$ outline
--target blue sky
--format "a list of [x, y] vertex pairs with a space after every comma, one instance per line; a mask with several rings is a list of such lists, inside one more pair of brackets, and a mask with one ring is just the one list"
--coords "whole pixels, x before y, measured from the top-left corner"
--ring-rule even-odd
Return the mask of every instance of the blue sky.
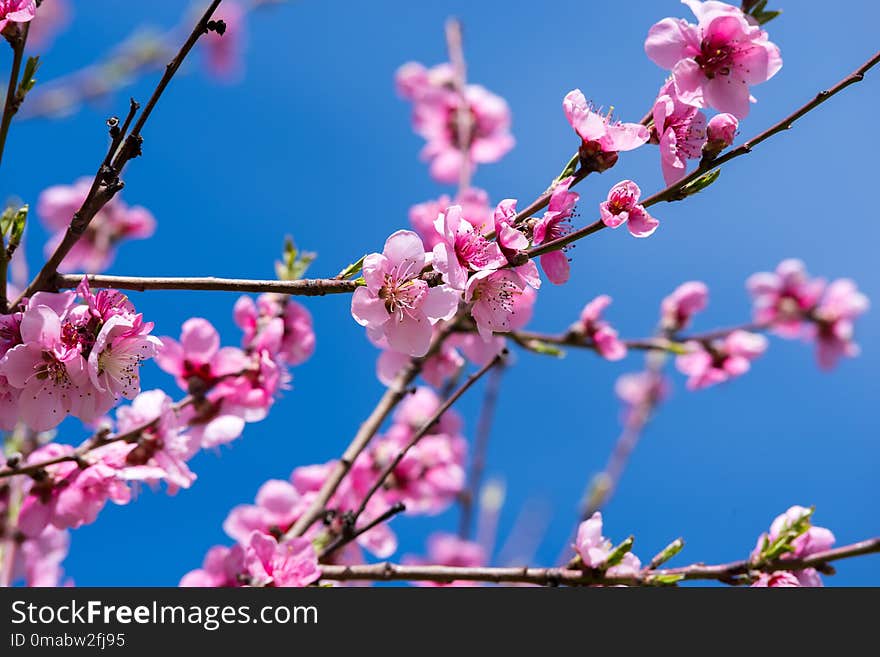
[[[563, 95], [575, 86], [626, 121], [641, 118], [665, 75], [642, 52], [649, 25], [666, 16], [689, 16], [687, 8], [673, 1], [514, 3], [490, 2], [295, 2], [251, 17], [246, 72], [240, 85], [218, 85], [204, 76], [195, 60], [175, 79], [144, 132], [144, 154], [126, 170], [125, 201], [150, 207], [160, 223], [154, 239], [124, 245], [111, 273], [134, 275], [208, 275], [269, 278], [285, 233], [320, 255], [311, 273], [330, 276], [365, 252], [379, 250], [388, 233], [407, 226], [408, 206], [453, 190], [435, 184], [416, 156], [422, 142], [409, 129], [409, 106], [394, 95], [393, 72], [406, 60], [435, 64], [446, 59], [442, 21], [451, 14], [463, 20], [470, 79], [505, 97], [511, 105], [517, 146], [502, 162], [480, 168], [474, 180], [495, 201], [511, 196], [528, 203], [561, 168], [577, 144], [560, 108]], [[869, 500], [878, 500], [878, 367], [880, 363], [880, 313], [872, 309], [857, 325], [863, 355], [828, 373], [818, 371], [810, 345], [776, 339], [748, 376], [721, 387], [689, 394], [676, 374], [674, 394], [647, 431], [605, 516], [607, 533], [616, 540], [635, 533], [637, 554], [646, 559], [679, 535], [688, 543], [676, 563], [744, 558], [774, 517], [792, 504], [816, 505], [816, 522], [833, 530], [841, 544], [880, 534], [880, 517]], [[646, 336], [655, 323], [659, 301], [681, 282], [697, 278], [709, 284], [712, 302], [695, 327], [702, 330], [747, 321], [750, 307], [743, 283], [750, 273], [772, 269], [784, 257], [801, 257], [816, 276], [852, 277], [875, 304], [880, 297], [876, 257], [880, 226], [874, 204], [880, 71], [876, 71], [786, 132], [729, 165], [711, 189], [685, 202], [654, 207], [662, 226], [650, 240], [633, 240], [625, 230], [602, 232], [572, 249], [572, 279], [566, 286], [542, 288], [532, 329], [556, 331], [566, 327], [595, 294], [614, 296], [608, 316], [625, 336]], [[314, 315], [319, 343], [314, 359], [295, 370], [294, 385], [264, 422], [249, 426], [243, 438], [218, 453], [202, 453], [191, 463], [199, 481], [175, 497], [146, 489], [129, 507], [108, 506], [95, 524], [75, 531], [65, 568], [78, 585], [174, 585], [215, 544], [228, 542], [220, 527], [230, 507], [251, 500], [263, 480], [287, 477], [294, 467], [336, 458], [383, 391], [374, 374], [375, 352], [350, 316], [347, 296], [305, 301]], [[552, 564], [568, 539], [585, 481], [602, 466], [619, 430], [619, 407], [611, 389], [618, 374], [640, 367], [639, 355], [614, 365], [575, 351], [562, 361], [520, 352], [505, 378], [486, 473], [505, 480], [508, 494], [499, 524], [502, 543], [526, 504], [542, 509], [548, 527], [535, 529], [533, 563]], [[759, 101], [741, 127], [744, 137], [755, 134], [855, 68], [874, 52], [880, 9], [869, 0], [854, 0], [842, 8], [789, 1], [768, 29], [782, 50], [785, 66], [773, 80], [753, 89]], [[27, 121], [12, 126], [0, 188], [33, 203], [42, 188], [93, 173], [105, 150], [106, 116], [125, 112], [128, 92], [57, 121]], [[47, 80], [95, 60], [139, 24], [174, 25], [180, 2], [156, 2], [149, 12], [106, 0], [78, 2], [73, 27], [45, 54], [41, 77]], [[181, 323], [193, 314], [211, 319], [230, 345], [241, 336], [231, 321], [233, 293], [147, 292], [132, 297], [159, 334], [177, 335]], [[617, 168], [582, 185], [581, 221], [590, 221], [612, 183], [631, 177], [648, 193], [663, 187], [656, 148], [647, 147], [621, 158]], [[439, 517], [394, 519], [402, 553], [421, 552], [428, 531], [457, 528], [456, 508]], [[880, 556], [842, 562], [828, 585], [880, 585]], [[175, 389], [171, 378], [149, 363], [143, 369], [144, 388]], [[482, 394], [477, 388], [460, 404], [471, 437]], [[38, 265], [45, 234], [32, 222], [27, 250], [32, 268]], [[145, 101], [158, 75], [151, 75], [129, 91]], [[79, 441], [84, 432], [73, 422], [61, 426], [61, 440]]]

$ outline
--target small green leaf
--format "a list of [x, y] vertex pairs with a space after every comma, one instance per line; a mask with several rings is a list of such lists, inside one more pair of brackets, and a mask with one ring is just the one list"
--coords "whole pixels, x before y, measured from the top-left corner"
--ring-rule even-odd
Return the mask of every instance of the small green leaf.
[[657, 568], [671, 559], [681, 551], [684, 546], [684, 542], [682, 538], [677, 538], [667, 546], [651, 560], [650, 567], [653, 569]]
[[522, 342], [523, 346], [533, 352], [538, 354], [552, 356], [560, 358], [565, 357], [566, 352], [557, 346], [537, 339], [530, 339]]
[[671, 585], [683, 580], [685, 575], [679, 574], [662, 574], [652, 576], [649, 581], [653, 584], [664, 585]]
[[345, 280], [350, 278], [361, 271], [366, 255], [362, 256], [356, 261], [350, 264], [341, 271], [335, 278]]
[[22, 101], [28, 92], [35, 86], [36, 82], [35, 75], [40, 65], [39, 56], [28, 58], [25, 65], [23, 74], [18, 88], [17, 95], [19, 101]]
[[29, 205], [23, 205], [15, 214], [12, 223], [12, 228], [10, 236], [10, 248], [13, 249], [19, 245], [25, 229], [29, 209]]
[[302, 279], [308, 268], [318, 255], [311, 252], [299, 252], [292, 238], [289, 236], [285, 238], [285, 244], [281, 262], [276, 262], [276, 274], [279, 279], [289, 281]]
[[569, 161], [559, 175], [555, 178], [554, 183], [560, 181], [569, 176], [574, 174], [577, 169], [580, 161], [580, 155], [578, 151]]
[[623, 559], [625, 555], [631, 551], [634, 543], [634, 536], [630, 536], [618, 545], [612, 549], [605, 562], [604, 568], [609, 568], [619, 564]]
[[759, 25], [763, 25], [778, 17], [782, 12], [781, 10], [774, 10], [770, 11], [762, 12], [759, 14], [755, 14], [753, 15]]
[[695, 194], [701, 191], [716, 181], [720, 175], [720, 169], [716, 169], [707, 173], [684, 186], [678, 190], [677, 198], [682, 199]]

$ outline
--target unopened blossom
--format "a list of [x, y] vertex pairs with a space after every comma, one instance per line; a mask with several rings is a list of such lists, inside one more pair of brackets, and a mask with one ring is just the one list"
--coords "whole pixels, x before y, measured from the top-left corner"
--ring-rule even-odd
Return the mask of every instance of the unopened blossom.
[[854, 320], [869, 309], [869, 300], [857, 287], [853, 281], [848, 279], [838, 279], [828, 285], [821, 300], [813, 313], [815, 338], [817, 347], [817, 356], [820, 367], [827, 369], [833, 368], [841, 357], [856, 357], [860, 352], [860, 348], [854, 341]]
[[4, 29], [8, 23], [12, 21], [22, 23], [31, 21], [35, 17], [36, 9], [36, 4], [35, 0], [0, 0], [0, 30]]
[[739, 121], [735, 116], [729, 113], [719, 113], [711, 118], [706, 126], [707, 142], [703, 149], [705, 155], [715, 156], [733, 143], [739, 126]]
[[656, 138], [659, 145], [661, 160], [661, 168], [666, 185], [671, 185], [679, 181], [687, 174], [687, 159], [699, 159], [702, 155], [703, 148], [706, 142], [706, 118], [699, 109], [680, 100], [673, 84], [670, 80], [661, 89], [653, 107], [652, 113]]
[[702, 281], [688, 281], [679, 286], [661, 302], [661, 325], [663, 329], [675, 333], [688, 327], [693, 316], [705, 309], [708, 304], [709, 289]]
[[451, 205], [462, 206], [462, 218], [473, 226], [475, 230], [481, 234], [485, 234], [493, 230], [492, 213], [488, 200], [488, 195], [484, 190], [473, 187], [460, 191], [453, 200], [447, 195], [443, 195], [437, 199], [428, 201], [412, 206], [409, 211], [409, 219], [413, 228], [420, 236], [426, 249], [431, 251], [435, 245], [441, 241], [442, 236], [435, 226], [437, 218]]
[[739, 8], [717, 1], [682, 0], [695, 14], [699, 24], [691, 24], [683, 19], [665, 18], [650, 28], [645, 44], [646, 54], [660, 67], [671, 71], [675, 88], [681, 100], [697, 107], [712, 107], [722, 112], [729, 112], [742, 120], [749, 112], [750, 86], [766, 81], [780, 70], [782, 63], [779, 48], [769, 40], [766, 32], [751, 22]]
[[285, 363], [292, 366], [298, 365], [309, 359], [314, 352], [316, 341], [311, 314], [305, 307], [292, 299], [273, 294], [264, 294], [257, 297], [256, 302], [249, 296], [241, 296], [234, 306], [234, 318], [236, 323], [244, 332], [242, 343], [243, 347], [257, 350], [266, 349]]
[[650, 215], [644, 207], [639, 202], [641, 191], [637, 184], [630, 180], [624, 180], [613, 186], [609, 192], [606, 200], [599, 204], [600, 218], [605, 225], [611, 228], [616, 228], [626, 221], [629, 232], [635, 237], [648, 237], [659, 227], [659, 221]]
[[800, 587], [802, 586], [798, 578], [792, 572], [784, 571], [776, 571], [771, 573], [761, 573], [755, 581], [751, 585], [751, 587], [770, 588]]
[[788, 259], [781, 262], [774, 272], [759, 272], [749, 277], [745, 285], [753, 298], [754, 306], [753, 318], [756, 324], [769, 326], [773, 331], [783, 337], [794, 338], [803, 336], [810, 315], [821, 299], [827, 283], [824, 279], [810, 277], [803, 262], [796, 259]]
[[179, 584], [180, 587], [209, 587], [213, 588], [226, 587], [237, 587], [242, 585], [244, 569], [244, 550], [239, 544], [232, 547], [220, 546], [213, 546], [205, 556], [202, 567], [194, 570], [184, 575]]
[[[420, 154], [423, 159], [430, 162], [430, 175], [440, 182], [452, 183], [457, 181], [463, 167], [472, 173], [477, 164], [496, 162], [514, 146], [514, 139], [510, 133], [511, 114], [506, 101], [479, 85], [470, 84], [465, 87], [463, 99], [452, 83], [452, 69], [446, 63], [428, 70], [416, 63], [409, 63], [400, 68], [397, 75], [397, 87], [402, 96], [413, 102], [413, 124], [415, 131], [428, 141]], [[465, 114], [467, 127], [463, 144], [459, 129], [459, 115], [462, 110]]]
[[[517, 203], [516, 199], [504, 199], [496, 207], [493, 214], [494, 229], [497, 237], [497, 242], [503, 254], [509, 260], [516, 256], [517, 252], [528, 248], [529, 240], [516, 223], [517, 212], [516, 207]], [[525, 283], [535, 289], [540, 289], [541, 282], [537, 267], [534, 261], [530, 259], [523, 264], [513, 268], [523, 279]]]
[[[84, 270], [90, 273], [97, 273], [106, 270], [115, 258], [117, 245], [126, 239], [142, 239], [150, 237], [155, 231], [156, 221], [148, 210], [140, 206], [128, 207], [117, 194], [99, 210], [90, 222], [85, 232], [71, 249], [61, 264], [61, 271]], [[73, 185], [60, 185], [47, 188], [38, 198], [37, 212], [46, 227], [55, 233], [46, 244], [46, 255], [51, 254], [63, 238], [66, 228], [87, 197], [92, 183], [92, 179], [82, 178]]]
[[[453, 567], [475, 568], [486, 565], [487, 561], [486, 551], [481, 545], [475, 542], [463, 539], [454, 534], [439, 532], [435, 532], [427, 538], [427, 554], [424, 558], [409, 554], [403, 558], [403, 563], [410, 565], [439, 565]], [[479, 586], [479, 583], [463, 580], [457, 580], [448, 583], [423, 581], [414, 584], [418, 586], [429, 587], [466, 587]]]
[[[828, 550], [832, 547], [836, 540], [834, 534], [826, 528], [812, 525], [811, 518], [812, 511], [806, 507], [794, 505], [785, 512], [775, 518], [768, 532], [759, 536], [756, 546], [752, 554], [752, 558], [760, 558], [765, 546], [773, 543], [785, 533], [806, 519], [808, 526], [805, 531], [792, 540], [790, 551], [784, 553], [779, 557], [782, 562], [788, 559], [802, 559], [816, 553]], [[817, 571], [813, 567], [789, 573], [797, 580], [799, 586], [810, 587], [822, 587], [823, 583]]]
[[370, 254], [364, 259], [363, 272], [366, 285], [356, 289], [352, 299], [351, 310], [353, 318], [378, 340], [383, 335], [392, 349], [413, 356], [422, 356], [428, 351], [432, 333], [432, 325], [438, 321], [451, 318], [457, 310], [460, 293], [446, 286], [430, 287], [420, 276], [426, 262], [426, 256], [422, 242], [414, 232], [402, 230], [394, 233], [387, 239], [383, 252]]
[[320, 574], [316, 552], [311, 542], [303, 538], [291, 538], [279, 543], [274, 537], [255, 530], [245, 546], [244, 557], [245, 572], [249, 575], [249, 584], [253, 586], [292, 587], [302, 587], [310, 585], [319, 578]]
[[29, 50], [41, 51], [49, 47], [58, 33], [66, 27], [69, 22], [72, 11], [69, 0], [45, 0], [40, 6], [29, 27], [27, 46]]
[[616, 164], [618, 152], [632, 150], [646, 143], [651, 135], [645, 126], [635, 123], [623, 123], [612, 119], [611, 112], [604, 115], [600, 113], [588, 102], [580, 89], [574, 89], [567, 94], [563, 101], [563, 108], [567, 119], [582, 141], [579, 152], [582, 165], [597, 171], [602, 171]]
[[518, 272], [507, 269], [477, 272], [469, 279], [465, 292], [465, 301], [471, 304], [471, 314], [476, 324], [479, 335], [485, 341], [491, 340], [495, 332], [511, 332], [516, 310], [516, 299], [523, 294], [527, 283]]
[[[575, 205], [579, 199], [579, 195], [569, 189], [574, 180], [571, 175], [555, 184], [548, 203], [548, 209], [540, 220], [533, 227], [533, 245], [540, 245], [563, 237], [571, 231], [571, 225], [570, 221]], [[556, 250], [540, 256], [541, 266], [550, 281], [555, 284], [563, 284], [568, 281], [570, 274], [569, 262], [564, 250]]]
[[611, 297], [607, 295], [600, 295], [588, 303], [582, 310], [579, 323], [573, 327], [574, 331], [592, 341], [599, 354], [608, 360], [614, 361], [624, 358], [627, 353], [627, 347], [618, 337], [618, 332], [609, 324], [601, 319], [602, 313], [612, 301]]
[[443, 281], [456, 290], [464, 290], [470, 272], [501, 268], [507, 263], [497, 244], [489, 241], [467, 221], [463, 217], [462, 206], [453, 205], [445, 209], [435, 221], [435, 228], [441, 236], [440, 240], [433, 248], [433, 268], [441, 274]]
[[686, 343], [687, 352], [676, 357], [676, 368], [688, 377], [687, 389], [694, 390], [711, 386], [745, 374], [750, 368], [751, 362], [763, 354], [767, 347], [767, 339], [762, 335], [741, 330], [735, 330], [725, 337], [709, 344], [693, 341]]
[[222, 34], [216, 31], [209, 31], [203, 35], [199, 42], [205, 49], [205, 65], [210, 75], [221, 81], [233, 81], [241, 77], [243, 66], [243, 55], [246, 45], [247, 35], [245, 22], [246, 10], [237, 0], [225, 0], [213, 13], [212, 20], [222, 20], [225, 24], [225, 29]]
[[[612, 551], [614, 546], [603, 534], [603, 522], [601, 512], [597, 511], [588, 519], [584, 521], [579, 525], [574, 545], [575, 550], [585, 568], [600, 569], [605, 567], [606, 562]], [[631, 552], [627, 552], [620, 563], [607, 569], [606, 574], [613, 577], [636, 575], [641, 567], [641, 561]]]

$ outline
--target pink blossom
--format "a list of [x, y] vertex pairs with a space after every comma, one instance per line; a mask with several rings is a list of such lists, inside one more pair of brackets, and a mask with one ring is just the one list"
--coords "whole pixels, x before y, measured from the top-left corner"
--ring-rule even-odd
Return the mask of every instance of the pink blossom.
[[661, 402], [669, 395], [670, 387], [669, 383], [665, 377], [650, 370], [629, 373], [619, 376], [615, 383], [614, 389], [617, 396], [623, 403], [622, 422], [626, 425], [633, 419], [641, 416], [644, 412]]
[[245, 23], [246, 11], [242, 5], [234, 0], [227, 0], [218, 7], [212, 16], [213, 20], [224, 20], [226, 27], [222, 35], [215, 31], [210, 31], [203, 35], [200, 41], [206, 49], [205, 65], [210, 75], [221, 81], [235, 81], [240, 78], [243, 72], [243, 54], [246, 44], [246, 28]]
[[635, 237], [648, 237], [659, 227], [659, 221], [652, 217], [643, 206], [638, 203], [641, 192], [637, 184], [630, 180], [624, 180], [613, 186], [609, 192], [606, 200], [599, 204], [600, 217], [603, 223], [610, 228], [616, 228], [626, 221], [630, 233]]
[[654, 129], [659, 146], [661, 158], [661, 167], [666, 184], [671, 185], [682, 179], [686, 173], [688, 159], [700, 159], [706, 139], [706, 119], [699, 109], [683, 102], [678, 97], [674, 86], [670, 80], [662, 87], [653, 107]]
[[708, 288], [702, 281], [688, 281], [679, 286], [661, 302], [661, 325], [663, 329], [675, 333], [688, 327], [693, 315], [704, 310], [708, 303]]
[[29, 50], [43, 50], [48, 48], [55, 36], [66, 27], [69, 22], [72, 9], [68, 0], [44, 0], [29, 27], [27, 46]]
[[465, 301], [471, 304], [471, 314], [476, 324], [479, 335], [486, 342], [491, 340], [494, 332], [511, 332], [517, 308], [516, 299], [524, 293], [526, 282], [518, 272], [507, 269], [477, 272], [469, 279], [465, 292]]
[[269, 480], [260, 487], [253, 505], [239, 505], [231, 510], [223, 525], [223, 529], [231, 538], [240, 543], [245, 543], [254, 530], [280, 537], [291, 526], [304, 510], [301, 495], [291, 483], [281, 480]]
[[732, 144], [735, 138], [739, 125], [738, 119], [733, 115], [729, 113], [720, 113], [711, 118], [707, 125], [707, 135], [708, 141], [704, 150], [708, 151], [712, 154], [717, 154]]
[[252, 586], [293, 587], [305, 587], [320, 578], [317, 556], [311, 542], [303, 538], [292, 538], [280, 543], [273, 537], [255, 530], [251, 535], [245, 547], [244, 564]]
[[[603, 536], [603, 521], [601, 512], [597, 511], [588, 519], [579, 524], [574, 547], [585, 568], [598, 569], [603, 568], [614, 547], [610, 540]], [[607, 575], [614, 577], [636, 575], [641, 568], [641, 561], [631, 552], [627, 552], [620, 563], [606, 570]]]
[[697, 107], [712, 107], [722, 112], [728, 112], [742, 119], [749, 113], [750, 86], [763, 82], [774, 76], [783, 65], [779, 48], [768, 40], [768, 34], [758, 26], [752, 24], [739, 8], [717, 1], [682, 0], [694, 13], [698, 21], [696, 26], [681, 19], [665, 18], [650, 28], [644, 48], [649, 57], [662, 68], [671, 70], [675, 87], [681, 100]]
[[762, 272], [754, 274], [748, 278], [746, 285], [754, 301], [754, 310], [753, 317], [756, 324], [770, 326], [775, 333], [788, 338], [795, 338], [804, 334], [806, 322], [821, 298], [827, 283], [822, 279], [810, 277], [803, 262], [795, 259], [786, 259], [778, 265], [775, 272]]
[[467, 221], [463, 218], [461, 206], [454, 205], [447, 208], [435, 221], [435, 228], [442, 238], [433, 248], [433, 268], [442, 274], [443, 281], [455, 290], [464, 290], [470, 272], [491, 269], [497, 269], [507, 264], [506, 260], [496, 243], [490, 242]]
[[[441, 405], [442, 401], [436, 392], [427, 386], [419, 386], [416, 390], [404, 398], [395, 411], [393, 417], [395, 424], [403, 425], [414, 431], [419, 430], [428, 421], [432, 418]], [[462, 419], [453, 408], [442, 414], [435, 427], [437, 433], [454, 434], [459, 433], [462, 427]]]
[[686, 343], [687, 353], [677, 356], [676, 367], [682, 373], [688, 376], [687, 387], [692, 390], [708, 387], [745, 374], [750, 368], [750, 362], [763, 354], [767, 347], [767, 339], [762, 335], [740, 330], [736, 330], [720, 340], [707, 344], [694, 341]]
[[282, 295], [264, 294], [257, 297], [256, 304], [250, 296], [241, 296], [234, 306], [234, 320], [244, 333], [242, 344], [244, 348], [257, 350], [266, 349], [285, 363], [291, 365], [298, 365], [311, 358], [315, 348], [315, 336], [311, 314], [305, 307], [293, 300]]
[[423, 356], [428, 350], [432, 333], [432, 325], [438, 321], [451, 318], [458, 308], [459, 293], [446, 286], [431, 287], [419, 277], [426, 263], [424, 248], [418, 235], [410, 231], [397, 231], [388, 238], [382, 254], [372, 253], [364, 259], [363, 272], [366, 286], [357, 288], [352, 298], [351, 311], [356, 321], [367, 329], [374, 339], [384, 336], [392, 349], [414, 356]]
[[239, 544], [232, 547], [216, 546], [211, 548], [206, 555], [202, 567], [189, 572], [180, 581], [179, 587], [237, 587], [242, 585], [242, 576], [244, 569], [244, 550]]
[[776, 571], [771, 573], [761, 573], [755, 581], [751, 585], [751, 587], [802, 587], [801, 583], [793, 573], [786, 571]]
[[179, 342], [167, 336], [161, 338], [162, 346], [155, 358], [157, 363], [162, 370], [176, 377], [178, 385], [184, 390], [189, 390], [195, 386], [198, 391], [204, 391], [214, 386], [220, 379], [243, 371], [249, 365], [249, 359], [242, 350], [232, 347], [220, 347], [220, 337], [216, 330], [208, 320], [200, 318], [192, 318], [183, 323]]
[[445, 209], [452, 205], [459, 205], [462, 209], [462, 218], [473, 226], [478, 233], [484, 234], [492, 230], [492, 215], [488, 202], [488, 196], [485, 191], [474, 187], [462, 191], [452, 200], [448, 195], [444, 195], [435, 200], [428, 201], [412, 206], [409, 212], [409, 219], [413, 228], [420, 236], [426, 249], [432, 250], [435, 245], [440, 242], [442, 237], [435, 226], [435, 222]]
[[[20, 327], [22, 343], [7, 351], [0, 362], [0, 374], [6, 377], [8, 384], [21, 391], [19, 412], [21, 419], [34, 431], [45, 431], [58, 425], [70, 413], [89, 408], [88, 400], [94, 400], [95, 394], [90, 388], [86, 363], [79, 349], [69, 347], [62, 339], [62, 321], [56, 312], [47, 306], [40, 305], [24, 311]], [[97, 417], [88, 411], [88, 418]]]
[[[437, 352], [431, 356], [423, 363], [421, 375], [425, 381], [438, 388], [442, 386], [444, 382], [456, 374], [465, 363], [464, 358], [449, 340], [444, 340]], [[395, 377], [410, 361], [410, 356], [385, 348], [380, 355], [377, 361], [377, 378], [386, 386], [391, 385]]]
[[[90, 273], [100, 272], [109, 267], [115, 257], [116, 246], [125, 239], [142, 239], [150, 237], [154, 233], [156, 222], [152, 214], [142, 206], [128, 207], [117, 194], [94, 217], [83, 235], [72, 248], [61, 264], [64, 271], [83, 269]], [[46, 245], [47, 256], [55, 250], [74, 214], [79, 210], [87, 196], [92, 183], [91, 179], [83, 178], [71, 186], [60, 185], [47, 188], [38, 198], [37, 211], [47, 228], [56, 232]]]
[[68, 531], [48, 526], [38, 536], [24, 540], [15, 556], [13, 580], [23, 579], [26, 587], [56, 587], [60, 585], [63, 572], [60, 565], [68, 553], [70, 536]]
[[859, 291], [855, 283], [848, 279], [838, 279], [829, 284], [821, 300], [813, 313], [818, 362], [823, 369], [832, 369], [842, 356], [855, 357], [860, 353], [860, 348], [853, 340], [855, 319], [869, 309], [869, 299]]
[[[836, 540], [834, 534], [826, 528], [814, 526], [808, 519], [808, 528], [791, 542], [791, 551], [783, 553], [779, 559], [801, 559], [816, 553], [828, 550], [832, 547]], [[762, 554], [764, 546], [777, 540], [781, 536], [806, 518], [810, 518], [812, 510], [802, 506], [794, 505], [785, 512], [775, 518], [768, 532], [759, 536], [756, 546], [752, 553], [752, 558], [757, 559]], [[817, 571], [811, 568], [790, 572], [797, 581], [799, 586], [810, 587], [822, 587], [823, 583]]]
[[623, 123], [612, 119], [610, 112], [606, 115], [599, 114], [587, 100], [579, 88], [569, 92], [564, 98], [563, 107], [568, 121], [582, 140], [579, 152], [583, 165], [600, 172], [616, 164], [617, 152], [632, 150], [646, 143], [650, 136], [649, 131], [642, 125], [634, 123]]
[[477, 164], [496, 162], [514, 146], [514, 139], [509, 131], [511, 120], [510, 111], [504, 99], [477, 85], [467, 85], [464, 92], [465, 111], [469, 117], [466, 144], [461, 144], [458, 127], [458, 116], [463, 100], [451, 83], [451, 68], [446, 64], [427, 71], [422, 65], [410, 63], [403, 66], [397, 74], [397, 86], [402, 95], [414, 102], [413, 115], [414, 130], [428, 141], [420, 154], [423, 160], [430, 161], [430, 175], [440, 182], [452, 183], [458, 180], [462, 166], [473, 172]]
[[607, 323], [601, 319], [602, 312], [613, 301], [609, 295], [600, 295], [587, 304], [583, 309], [580, 316], [580, 323], [574, 327], [575, 331], [592, 341], [598, 353], [608, 360], [613, 361], [619, 360], [625, 357], [627, 353], [627, 347], [618, 337], [618, 332]]
[[[478, 567], [486, 565], [487, 561], [485, 549], [477, 543], [460, 538], [454, 534], [435, 532], [428, 537], [427, 544], [427, 557], [419, 557], [408, 555], [404, 557], [403, 563], [414, 565], [440, 565], [454, 567]], [[450, 586], [455, 587], [467, 587], [478, 586], [478, 583], [462, 580], [448, 583], [434, 582], [418, 582], [417, 586], [432, 587]]]
[[9, 22], [13, 21], [22, 23], [31, 21], [34, 18], [36, 10], [36, 4], [35, 0], [0, 0], [0, 30], [4, 29]]
[[[575, 179], [570, 176], [556, 183], [551, 194], [548, 206], [548, 210], [533, 228], [533, 243], [537, 245], [544, 244], [563, 237], [571, 231], [570, 219], [575, 205], [579, 199], [579, 195], [568, 190]], [[540, 256], [541, 265], [549, 280], [555, 284], [563, 284], [568, 281], [570, 274], [569, 262], [563, 250], [557, 250]]]

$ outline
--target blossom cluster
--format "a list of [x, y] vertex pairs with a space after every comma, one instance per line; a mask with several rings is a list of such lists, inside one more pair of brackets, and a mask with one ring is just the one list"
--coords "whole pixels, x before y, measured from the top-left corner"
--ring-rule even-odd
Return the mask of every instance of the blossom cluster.
[[[284, 559], [284, 566], [276, 565], [274, 586], [301, 586], [308, 583], [294, 575], [308, 564], [316, 563], [315, 550], [325, 547], [345, 532], [355, 529], [345, 524], [357, 521], [358, 527], [367, 525], [396, 504], [402, 503], [409, 515], [433, 515], [446, 510], [463, 490], [465, 479], [466, 440], [460, 435], [461, 419], [453, 411], [447, 411], [406, 454], [377, 492], [368, 501], [360, 519], [350, 520], [383, 471], [402, 449], [439, 409], [440, 400], [429, 387], [416, 389], [396, 410], [392, 424], [383, 436], [378, 436], [358, 458], [326, 506], [324, 523], [311, 526], [302, 538], [289, 538], [286, 533], [311, 505], [336, 462], [298, 467], [288, 480], [269, 480], [259, 489], [254, 504], [240, 505], [232, 510], [224, 523], [224, 530], [237, 544], [231, 548], [216, 546], [209, 551], [201, 568], [184, 575], [183, 586], [221, 586], [266, 585], [246, 557], [256, 549], [268, 550], [267, 546], [271, 540], [276, 554], [295, 552], [297, 556]], [[329, 562], [351, 564], [364, 562], [363, 549], [380, 558], [389, 558], [397, 549], [397, 537], [384, 522], [357, 535], [355, 540], [328, 554]]]

